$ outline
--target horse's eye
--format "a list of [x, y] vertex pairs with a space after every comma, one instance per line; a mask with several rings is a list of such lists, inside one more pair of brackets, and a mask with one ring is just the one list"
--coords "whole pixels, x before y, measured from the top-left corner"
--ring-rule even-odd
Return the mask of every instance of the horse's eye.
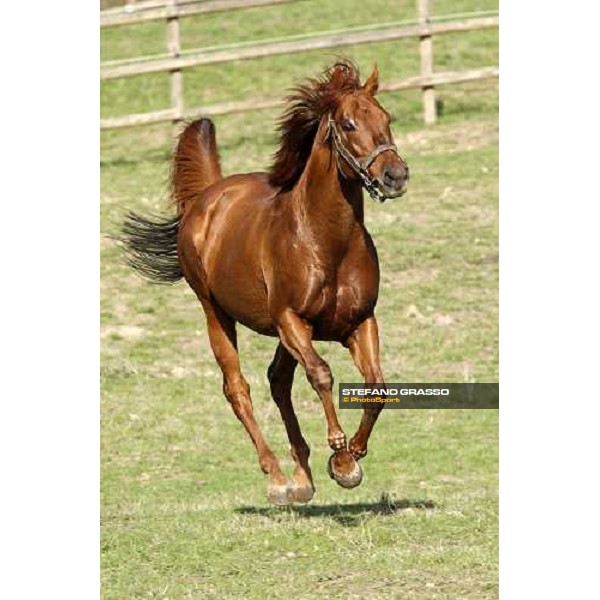
[[343, 130], [347, 132], [355, 130], [355, 126], [353, 122], [349, 119], [343, 119], [341, 125]]

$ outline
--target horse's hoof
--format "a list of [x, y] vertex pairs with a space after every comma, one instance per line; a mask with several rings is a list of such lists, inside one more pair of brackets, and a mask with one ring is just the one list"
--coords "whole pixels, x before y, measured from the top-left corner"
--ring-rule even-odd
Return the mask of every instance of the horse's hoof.
[[284, 485], [269, 485], [267, 494], [268, 500], [271, 504], [282, 506], [290, 505], [294, 501], [292, 501], [288, 492], [288, 487], [285, 483]]
[[335, 480], [340, 486], [349, 489], [356, 487], [361, 483], [363, 475], [361, 467], [347, 451], [331, 455], [328, 462], [328, 472], [331, 478]]
[[300, 485], [292, 481], [288, 485], [288, 492], [289, 498], [294, 502], [306, 504], [313, 498], [314, 494], [314, 488], [308, 485]]

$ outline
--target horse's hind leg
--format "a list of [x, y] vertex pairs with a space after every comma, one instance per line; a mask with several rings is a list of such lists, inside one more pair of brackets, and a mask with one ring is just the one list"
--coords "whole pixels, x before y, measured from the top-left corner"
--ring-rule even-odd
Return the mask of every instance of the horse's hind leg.
[[275, 504], [289, 504], [287, 480], [281, 469], [277, 459], [265, 441], [259, 427], [254, 418], [249, 386], [243, 376], [240, 367], [237, 346], [237, 338], [234, 320], [227, 316], [217, 307], [206, 301], [203, 304], [207, 318], [209, 338], [214, 354], [223, 373], [223, 391], [231, 405], [235, 414], [242, 423], [250, 436], [257, 450], [260, 467], [269, 477], [268, 497], [269, 501]]
[[296, 502], [305, 503], [311, 500], [314, 494], [314, 487], [309, 462], [310, 450], [301, 432], [291, 399], [291, 392], [295, 370], [297, 362], [280, 342], [277, 348], [274, 358], [268, 370], [268, 375], [272, 396], [280, 411], [291, 446], [291, 454], [296, 464], [290, 484], [290, 495], [292, 500]]

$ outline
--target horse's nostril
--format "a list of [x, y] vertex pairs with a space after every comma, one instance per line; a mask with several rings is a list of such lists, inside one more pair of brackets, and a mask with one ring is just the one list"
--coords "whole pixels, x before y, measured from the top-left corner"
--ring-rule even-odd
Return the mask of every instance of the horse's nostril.
[[389, 168], [385, 168], [384, 170], [383, 177], [385, 183], [389, 185], [390, 185], [394, 184], [397, 180], [398, 178], [396, 173], [390, 169]]

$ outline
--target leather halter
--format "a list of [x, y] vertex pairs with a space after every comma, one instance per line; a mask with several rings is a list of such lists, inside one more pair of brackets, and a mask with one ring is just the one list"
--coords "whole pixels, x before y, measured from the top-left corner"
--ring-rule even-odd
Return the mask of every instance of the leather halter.
[[398, 153], [396, 144], [383, 144], [379, 145], [364, 158], [355, 158], [343, 144], [336, 126], [336, 122], [329, 115], [327, 129], [324, 141], [327, 141], [331, 137], [337, 153], [341, 156], [352, 170], [361, 180], [364, 187], [372, 198], [381, 204], [387, 197], [381, 189], [379, 182], [371, 177], [368, 170], [377, 157], [384, 152], [389, 151], [393, 151], [401, 161], [402, 159]]

